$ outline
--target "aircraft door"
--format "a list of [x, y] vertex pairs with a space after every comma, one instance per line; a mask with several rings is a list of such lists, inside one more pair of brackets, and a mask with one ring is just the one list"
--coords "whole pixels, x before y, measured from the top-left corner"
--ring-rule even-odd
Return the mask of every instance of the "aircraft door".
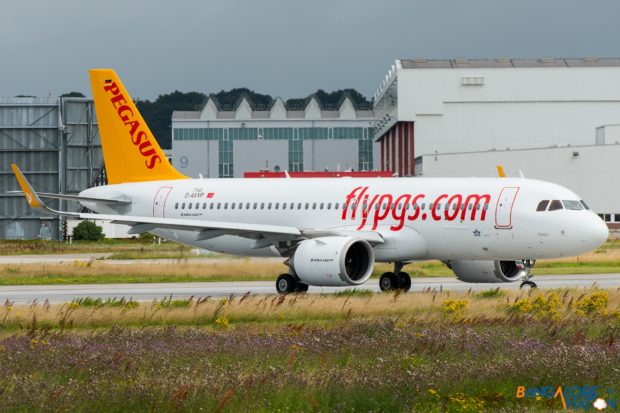
[[520, 187], [504, 187], [501, 192], [497, 202], [495, 214], [495, 227], [499, 229], [512, 229], [512, 211], [516, 197], [519, 191]]
[[156, 194], [154, 198], [153, 205], [153, 217], [165, 217], [165, 205], [169, 194], [173, 187], [160, 187]]

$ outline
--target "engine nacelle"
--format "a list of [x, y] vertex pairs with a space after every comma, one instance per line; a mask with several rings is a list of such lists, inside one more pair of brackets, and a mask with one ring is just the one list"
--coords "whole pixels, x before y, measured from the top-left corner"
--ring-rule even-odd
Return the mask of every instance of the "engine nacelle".
[[294, 270], [301, 281], [309, 285], [320, 286], [351, 286], [363, 284], [371, 276], [374, 264], [374, 250], [367, 241], [350, 237], [333, 236], [304, 240], [298, 246], [294, 254], [292, 262]]
[[514, 282], [523, 278], [534, 265], [535, 261], [531, 260], [503, 261], [455, 260], [447, 262], [448, 267], [453, 271], [458, 279], [465, 282], [474, 283], [493, 283]]

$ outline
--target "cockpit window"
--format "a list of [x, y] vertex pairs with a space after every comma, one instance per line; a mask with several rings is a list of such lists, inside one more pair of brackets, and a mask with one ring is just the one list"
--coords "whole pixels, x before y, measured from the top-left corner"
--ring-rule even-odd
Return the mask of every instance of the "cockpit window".
[[582, 210], [583, 208], [582, 204], [578, 201], [574, 200], [562, 200], [562, 202], [564, 206], [567, 210]]
[[589, 206], [584, 202], [586, 201], [581, 200], [580, 202], [583, 207], [587, 210], [590, 210]]
[[552, 200], [549, 207], [548, 211], [560, 210], [563, 209], [563, 206], [560, 200]]
[[549, 203], [549, 200], [542, 200], [538, 205], [536, 211], [546, 211], [547, 207]]

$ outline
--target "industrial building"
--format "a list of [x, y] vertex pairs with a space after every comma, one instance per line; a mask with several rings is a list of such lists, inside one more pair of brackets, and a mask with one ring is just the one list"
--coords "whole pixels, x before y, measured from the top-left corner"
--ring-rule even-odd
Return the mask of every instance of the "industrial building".
[[[18, 164], [34, 187], [41, 192], [76, 194], [103, 179], [102, 155], [93, 103], [91, 99], [79, 98], [0, 98], [0, 239], [61, 239], [65, 237], [66, 223], [61, 218], [41, 214], [29, 208], [22, 195], [6, 193], [20, 189], [10, 167], [11, 162]], [[49, 200], [50, 207], [76, 211], [79, 206], [73, 202]]]
[[370, 171], [374, 169], [373, 156], [373, 129], [374, 119], [372, 107], [357, 107], [346, 94], [335, 107], [326, 107], [314, 96], [308, 98], [302, 107], [287, 107], [281, 98], [274, 99], [269, 107], [256, 107], [247, 96], [242, 96], [233, 107], [223, 107], [211, 96], [200, 111], [174, 111], [172, 118], [172, 158], [175, 167], [186, 176], [219, 178], [230, 177], [242, 177], [244, 172], [265, 170], [298, 172], [303, 171], [342, 171], [349, 170]]
[[415, 157], [433, 154], [561, 146], [592, 145], [596, 141], [614, 143], [620, 121], [620, 59], [593, 59], [499, 59], [483, 60], [461, 59], [419, 59], [397, 60], [381, 83], [374, 97], [375, 125], [375, 140], [380, 145], [379, 168], [404, 176], [415, 175]]

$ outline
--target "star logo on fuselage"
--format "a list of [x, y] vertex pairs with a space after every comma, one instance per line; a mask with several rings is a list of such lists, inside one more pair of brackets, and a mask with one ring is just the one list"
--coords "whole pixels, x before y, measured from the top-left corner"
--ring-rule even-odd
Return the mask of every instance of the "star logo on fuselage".
[[473, 231], [474, 238], [475, 237], [481, 237], [481, 231], [480, 231], [477, 229]]

